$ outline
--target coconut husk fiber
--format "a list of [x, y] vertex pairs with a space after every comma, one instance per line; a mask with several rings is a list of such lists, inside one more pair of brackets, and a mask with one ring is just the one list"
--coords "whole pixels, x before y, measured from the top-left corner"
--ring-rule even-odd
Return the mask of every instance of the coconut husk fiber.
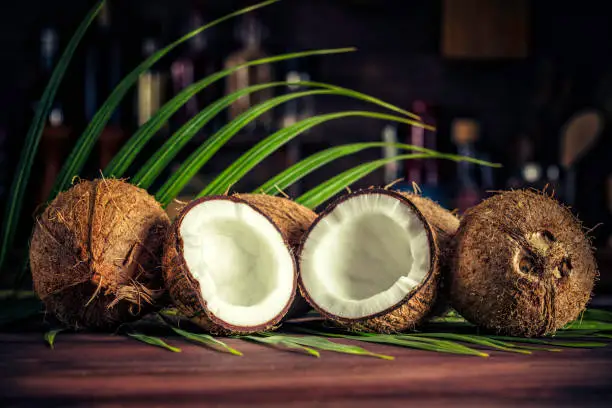
[[453, 260], [451, 279], [451, 304], [460, 314], [473, 323], [495, 332], [513, 336], [538, 336], [551, 333], [577, 318], [588, 302], [598, 273], [591, 245], [579, 221], [564, 207], [551, 197], [543, 193], [529, 190], [507, 191], [496, 195], [469, 210], [462, 218], [456, 238], [456, 249]]
[[439, 290], [429, 317], [441, 316], [447, 313], [449, 309], [449, 279], [450, 261], [454, 253], [453, 246], [454, 242], [453, 239], [460, 225], [460, 221], [458, 217], [450, 211], [428, 198], [415, 193], [407, 193], [400, 193], [410, 199], [416, 206], [425, 218], [435, 232], [439, 254], [439, 258], [441, 273], [439, 284]]
[[168, 217], [159, 204], [144, 190], [123, 181], [111, 179], [99, 179], [91, 181], [82, 181], [56, 197], [36, 221], [30, 248], [30, 260], [34, 289], [46, 306], [47, 310], [68, 326], [74, 328], [113, 329], [122, 323], [135, 320], [158, 306], [164, 292], [161, 265], [164, 237], [170, 225]]
[[283, 320], [300, 314], [308, 310], [308, 305], [299, 295], [297, 288], [297, 266], [295, 267], [296, 275], [295, 293], [292, 302], [274, 319], [259, 327], [243, 327], [231, 326], [219, 320], [206, 309], [206, 305], [201, 295], [200, 283], [195, 279], [187, 267], [182, 254], [182, 240], [179, 233], [182, 220], [192, 207], [206, 200], [227, 200], [237, 203], [245, 203], [266, 217], [279, 231], [283, 237], [289, 250], [293, 252], [299, 244], [304, 233], [316, 217], [315, 213], [309, 209], [285, 198], [260, 194], [237, 194], [229, 195], [204, 197], [194, 201], [186, 206], [174, 221], [166, 241], [165, 252], [163, 261], [165, 282], [174, 303], [182, 314], [210, 333], [221, 335], [241, 334], [273, 329]]

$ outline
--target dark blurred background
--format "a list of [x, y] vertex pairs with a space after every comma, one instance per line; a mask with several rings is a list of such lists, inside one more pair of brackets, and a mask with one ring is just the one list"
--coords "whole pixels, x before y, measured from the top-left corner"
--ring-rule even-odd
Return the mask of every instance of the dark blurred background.
[[[215, 83], [173, 116], [130, 170], [132, 175], [165, 139], [203, 107], [235, 89], [262, 81], [312, 79], [358, 90], [420, 114], [426, 122], [436, 125], [436, 133], [362, 117], [328, 122], [299, 137], [254, 169], [235, 189], [251, 190], [299, 159], [333, 145], [365, 141], [399, 141], [502, 163], [503, 168], [493, 169], [444, 161], [405, 162], [383, 168], [360, 181], [357, 186], [384, 185], [402, 177], [396, 188], [411, 189], [414, 180], [425, 194], [460, 212], [484, 198], [491, 190], [528, 187], [552, 191], [578, 214], [593, 236], [603, 274], [599, 291], [610, 291], [612, 228], [612, 13], [605, 2], [585, 0], [580, 2], [537, 0], [287, 0], [216, 27], [181, 46], [142, 75], [106, 128], [82, 176], [95, 177], [127, 138], [161, 106], [187, 85], [225, 67], [262, 56], [319, 48], [357, 46], [359, 52], [295, 60], [266, 66]], [[116, 83], [147, 56], [193, 28], [254, 1], [154, 0], [110, 0], [80, 45], [62, 85], [44, 133], [32, 177], [21, 230], [21, 241], [27, 240], [33, 214], [48, 193], [53, 180], [70, 148]], [[0, 66], [0, 201], [3, 207], [18, 156], [36, 103], [62, 50], [93, 1], [73, 0], [25, 0], [20, 2], [6, 1], [0, 5], [0, 34], [2, 62]], [[347, 98], [318, 96], [279, 106], [272, 115], [263, 115], [255, 125], [244, 129], [206, 165], [182, 194], [186, 199], [198, 193], [221, 169], [269, 133], [315, 113], [375, 108]], [[401, 152], [377, 148], [346, 157], [313, 173], [286, 193], [296, 197], [326, 179], [359, 164]], [[208, 124], [164, 175], [163, 180], [205, 139], [249, 106], [273, 95], [296, 91], [296, 87], [277, 87], [240, 101]]]

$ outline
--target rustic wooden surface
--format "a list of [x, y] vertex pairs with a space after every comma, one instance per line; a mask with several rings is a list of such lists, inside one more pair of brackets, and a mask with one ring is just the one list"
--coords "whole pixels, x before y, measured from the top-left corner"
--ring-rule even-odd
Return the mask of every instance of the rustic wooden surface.
[[489, 358], [445, 355], [372, 344], [365, 346], [373, 351], [397, 356], [394, 361], [324, 352], [320, 359], [236, 340], [227, 341], [245, 353], [242, 357], [223, 354], [172, 337], [169, 342], [182, 348], [182, 353], [173, 353], [120, 336], [97, 334], [58, 334], [54, 351], [44, 344], [40, 333], [0, 333], [0, 407], [27, 406], [186, 406], [365, 407], [419, 406], [424, 407], [550, 407], [555, 406], [590, 407], [609, 407], [612, 400], [612, 346], [595, 350], [566, 350], [558, 353], [538, 352], [534, 356], [493, 352]]

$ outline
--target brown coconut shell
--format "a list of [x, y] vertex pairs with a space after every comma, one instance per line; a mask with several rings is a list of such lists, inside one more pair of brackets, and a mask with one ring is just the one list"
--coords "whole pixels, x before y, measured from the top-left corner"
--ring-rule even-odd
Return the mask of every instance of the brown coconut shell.
[[453, 246], [453, 239], [460, 225], [460, 219], [450, 211], [428, 198], [414, 193], [407, 193], [403, 192], [402, 194], [412, 201], [427, 220], [430, 225], [435, 232], [439, 253], [439, 258], [441, 273], [440, 285], [435, 304], [430, 314], [430, 317], [440, 316], [446, 314], [449, 309], [449, 289], [450, 283], [448, 279], [450, 275], [450, 263], [454, 253]]
[[296, 276], [294, 295], [283, 311], [275, 319], [255, 327], [241, 327], [230, 325], [218, 319], [207, 310], [206, 302], [202, 299], [200, 285], [188, 268], [182, 253], [183, 244], [179, 233], [182, 220], [191, 208], [205, 201], [212, 200], [227, 200], [248, 205], [256, 211], [265, 216], [277, 229], [283, 237], [290, 251], [295, 251], [301, 240], [302, 235], [316, 217], [316, 213], [288, 199], [260, 194], [238, 194], [229, 196], [214, 196], [204, 197], [192, 202], [182, 209], [172, 226], [166, 242], [163, 262], [164, 268], [164, 278], [170, 295], [179, 312], [212, 334], [223, 335], [242, 334], [268, 330], [278, 325], [281, 321], [304, 311], [306, 303], [299, 295], [297, 288], [297, 264], [295, 268]]
[[49, 311], [65, 324], [74, 328], [112, 329], [125, 322], [135, 320], [156, 307], [164, 292], [161, 265], [164, 238], [170, 223], [162, 207], [144, 190], [122, 181], [109, 179], [80, 182], [67, 191], [59, 194], [48, 206], [36, 222], [30, 247], [30, 260], [34, 289]]
[[458, 217], [454, 214], [437, 203], [428, 198], [418, 194], [401, 192], [401, 194], [408, 198], [418, 209], [426, 219], [435, 232], [440, 251], [444, 252], [452, 246], [452, 241], [459, 227], [460, 221]]
[[538, 336], [553, 332], [579, 316], [589, 300], [598, 272], [590, 242], [576, 218], [553, 198], [539, 192], [524, 190], [503, 192], [486, 200], [466, 212], [461, 222], [456, 238], [456, 249], [451, 277], [451, 299], [453, 307], [468, 320], [484, 328], [500, 333], [513, 336]]
[[[368, 194], [387, 195], [396, 199], [412, 209], [423, 224], [430, 243], [430, 266], [428, 276], [403, 299], [395, 305], [374, 315], [356, 319], [349, 319], [332, 315], [315, 303], [305, 288], [300, 276], [298, 281], [302, 296], [324, 317], [337, 326], [352, 331], [383, 333], [396, 333], [413, 329], [420, 325], [431, 312], [436, 300], [441, 276], [437, 233], [430, 225], [415, 203], [414, 197], [383, 189], [370, 188], [344, 195], [329, 205], [317, 218], [304, 236], [299, 254], [302, 250], [309, 234], [321, 220], [343, 202], [355, 196]], [[377, 270], [371, 273], [376, 274]]]

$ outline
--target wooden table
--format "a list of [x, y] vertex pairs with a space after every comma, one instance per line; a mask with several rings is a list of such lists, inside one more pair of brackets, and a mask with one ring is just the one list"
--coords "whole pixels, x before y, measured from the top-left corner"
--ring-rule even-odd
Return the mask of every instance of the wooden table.
[[182, 353], [174, 353], [120, 336], [97, 334], [58, 334], [54, 351], [43, 343], [41, 333], [0, 333], [0, 407], [25, 406], [186, 406], [361, 407], [553, 407], [612, 407], [612, 346], [595, 350], [566, 350], [558, 353], [538, 352], [532, 356], [493, 352], [489, 358], [447, 355], [372, 344], [364, 345], [370, 350], [397, 356], [394, 361], [324, 352], [320, 359], [232, 339], [227, 341], [245, 354], [241, 357], [223, 354], [172, 337], [169, 342], [182, 348]]

